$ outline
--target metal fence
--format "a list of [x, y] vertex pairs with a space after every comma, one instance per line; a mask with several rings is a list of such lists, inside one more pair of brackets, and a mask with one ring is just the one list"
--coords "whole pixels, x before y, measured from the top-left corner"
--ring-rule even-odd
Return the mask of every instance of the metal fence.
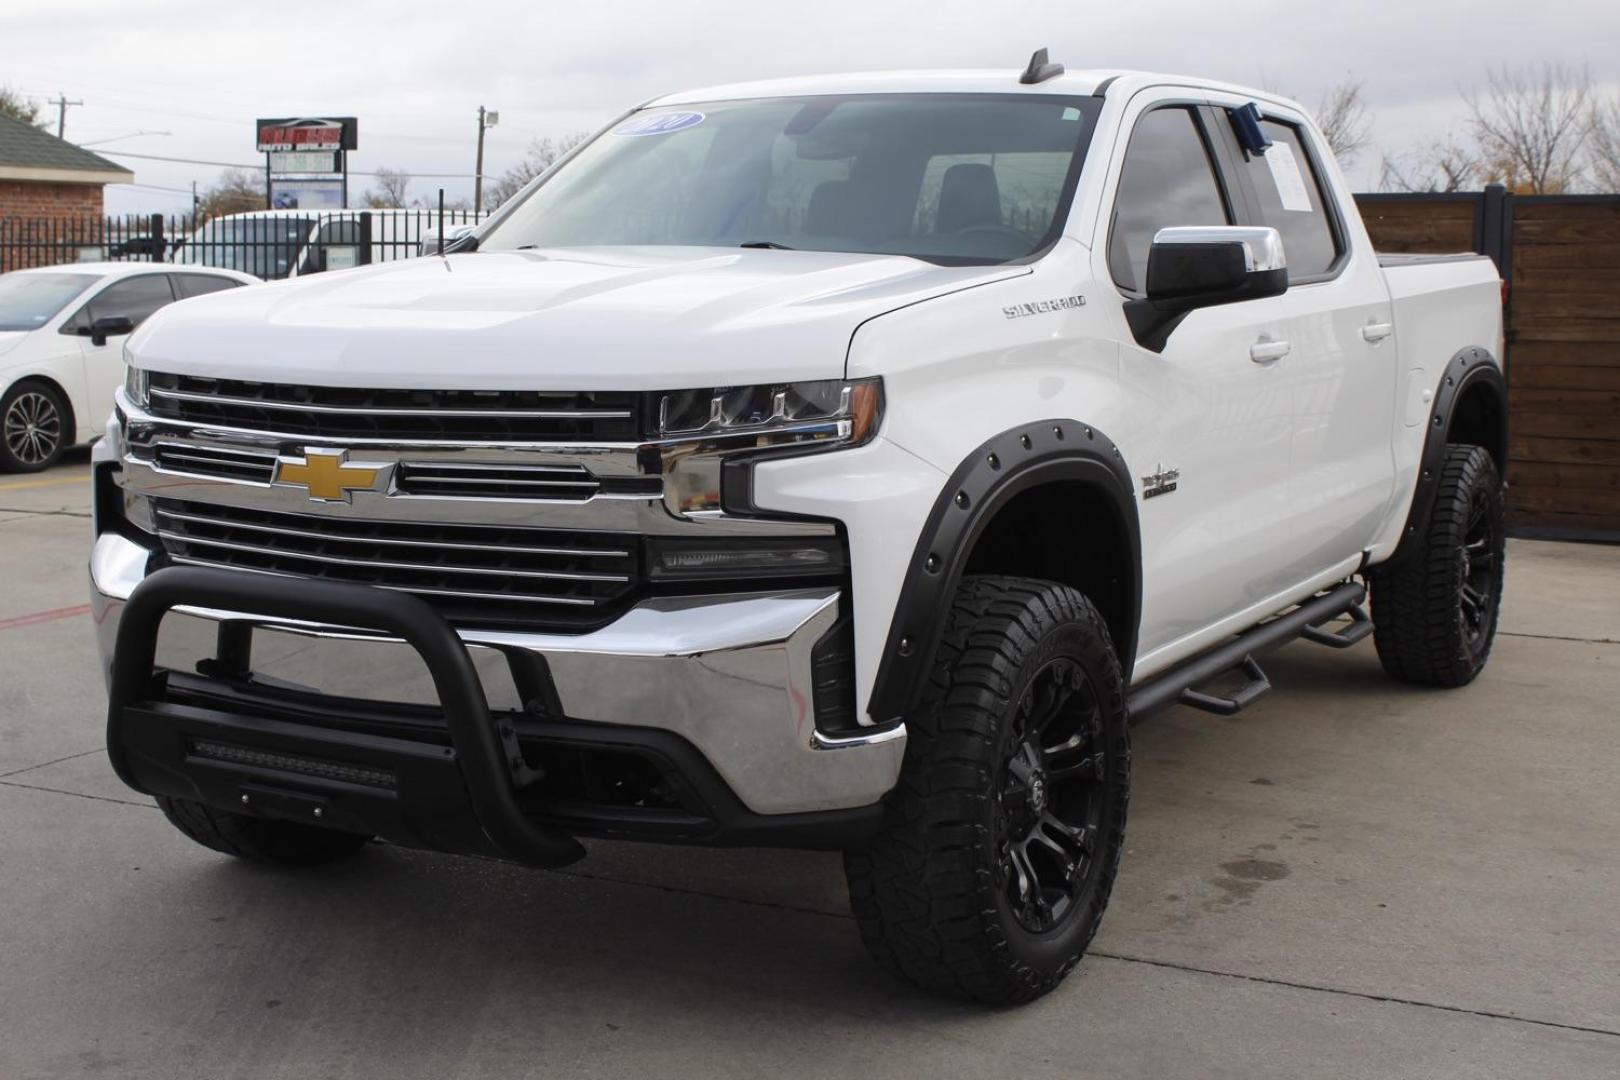
[[484, 216], [465, 211], [411, 209], [325, 212], [275, 211], [227, 215], [199, 221], [187, 216], [150, 215], [38, 218], [0, 217], [0, 272], [33, 267], [96, 261], [162, 261], [232, 268], [270, 280], [409, 257], [437, 248], [441, 235], [447, 244], [467, 232]]

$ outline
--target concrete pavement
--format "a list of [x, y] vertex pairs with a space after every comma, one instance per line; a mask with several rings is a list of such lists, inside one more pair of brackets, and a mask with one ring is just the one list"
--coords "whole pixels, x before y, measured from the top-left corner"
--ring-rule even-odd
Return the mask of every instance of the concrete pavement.
[[1093, 953], [1058, 992], [1025, 1010], [992, 1012], [933, 1001], [892, 982], [865, 959], [848, 916], [837, 856], [594, 844], [587, 862], [549, 874], [375, 846], [349, 865], [310, 873], [277, 873], [240, 864], [192, 845], [111, 776], [100, 751], [102, 694], [84, 602], [86, 470], [81, 462], [38, 478], [0, 478], [0, 1078], [71, 1077], [833, 1076], [1386, 1077], [1610, 1077], [1620, 1073], [1620, 725], [1620, 548], [1513, 542], [1504, 629], [1489, 671], [1464, 692], [1422, 692], [1388, 682], [1367, 645], [1343, 653], [1293, 644], [1266, 663], [1277, 692], [1231, 721], [1175, 709], [1138, 728], [1130, 842], [1113, 903]]

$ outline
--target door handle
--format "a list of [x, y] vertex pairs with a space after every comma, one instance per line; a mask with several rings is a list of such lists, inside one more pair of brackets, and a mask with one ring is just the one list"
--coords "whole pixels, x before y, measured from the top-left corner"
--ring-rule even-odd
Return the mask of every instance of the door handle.
[[1290, 343], [1286, 341], [1276, 341], [1264, 338], [1251, 346], [1250, 353], [1252, 360], [1257, 363], [1272, 363], [1288, 355], [1291, 349]]
[[1360, 334], [1366, 342], [1376, 345], [1392, 334], [1394, 329], [1393, 324], [1387, 323], [1370, 322], [1361, 329]]

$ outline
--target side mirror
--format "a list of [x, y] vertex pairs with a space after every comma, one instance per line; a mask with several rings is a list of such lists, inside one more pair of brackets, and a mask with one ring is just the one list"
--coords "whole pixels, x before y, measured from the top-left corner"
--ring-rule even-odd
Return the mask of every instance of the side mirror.
[[119, 316], [106, 316], [95, 319], [87, 330], [94, 346], [105, 346], [109, 337], [131, 334], [136, 326], [130, 316]]
[[1280, 295], [1287, 289], [1286, 261], [1279, 232], [1271, 227], [1218, 226], [1165, 228], [1157, 232], [1147, 261], [1147, 298], [1128, 301], [1124, 311], [1137, 342], [1153, 352], [1162, 352], [1170, 334], [1188, 313], [1200, 308]]

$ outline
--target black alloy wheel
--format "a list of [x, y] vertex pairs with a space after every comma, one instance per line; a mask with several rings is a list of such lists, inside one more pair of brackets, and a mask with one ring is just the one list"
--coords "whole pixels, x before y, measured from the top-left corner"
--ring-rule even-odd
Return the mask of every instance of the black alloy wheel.
[[1056, 657], [1036, 673], [1017, 708], [999, 777], [994, 823], [999, 878], [1011, 911], [1021, 926], [1032, 933], [1045, 933], [1069, 917], [1096, 864], [1096, 843], [1104, 812], [1103, 790], [1102, 712], [1096, 692], [1082, 669], [1070, 659]]
[[1460, 565], [1458, 571], [1457, 612], [1463, 635], [1471, 655], [1478, 656], [1485, 648], [1489, 634], [1494, 627], [1501, 577], [1497, 564], [1498, 552], [1501, 546], [1498, 515], [1492, 512], [1491, 493], [1481, 487], [1471, 491], [1463, 540], [1457, 552]]

